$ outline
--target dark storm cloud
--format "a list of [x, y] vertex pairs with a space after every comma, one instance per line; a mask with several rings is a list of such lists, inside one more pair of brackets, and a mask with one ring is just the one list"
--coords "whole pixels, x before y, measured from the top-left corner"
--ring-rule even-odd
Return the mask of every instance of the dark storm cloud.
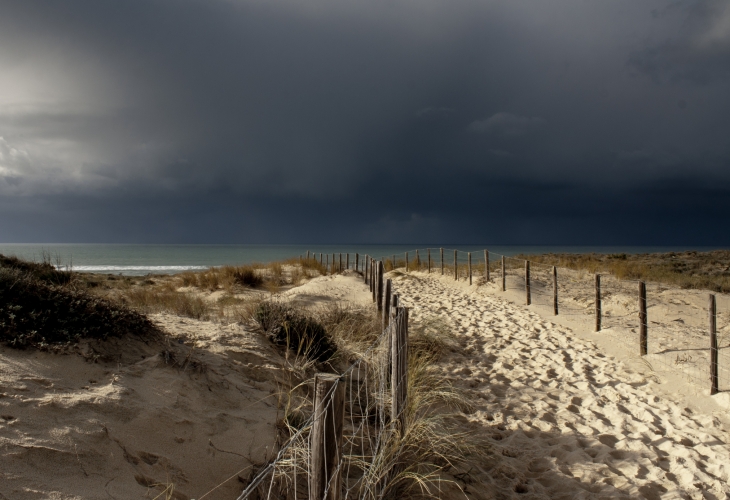
[[346, 241], [480, 241], [502, 243], [727, 243], [730, 239], [713, 228], [728, 213], [726, 199], [730, 192], [729, 99], [730, 10], [723, 1], [584, 2], [576, 0], [491, 2], [297, 2], [132, 0], [125, 2], [6, 2], [0, 22], [0, 233], [4, 241], [239, 241], [243, 242]]

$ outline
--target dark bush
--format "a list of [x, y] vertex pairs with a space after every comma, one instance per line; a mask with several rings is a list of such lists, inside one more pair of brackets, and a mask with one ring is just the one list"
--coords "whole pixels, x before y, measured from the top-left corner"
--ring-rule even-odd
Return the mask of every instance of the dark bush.
[[90, 296], [86, 292], [76, 291], [59, 285], [51, 284], [39, 278], [37, 273], [23, 271], [20, 266], [0, 267], [0, 341], [16, 347], [30, 346], [43, 347], [53, 344], [64, 344], [76, 341], [85, 337], [104, 339], [110, 336], [118, 336], [129, 332], [140, 333], [150, 332], [155, 329], [151, 322], [142, 314], [113, 304], [103, 299]]
[[310, 359], [322, 362], [329, 360], [336, 351], [336, 347], [322, 324], [288, 306], [269, 302], [262, 302], [254, 313], [254, 318], [268, 335], [272, 342], [278, 345], [286, 346], [291, 350]]
[[13, 256], [7, 256], [0, 254], [0, 268], [15, 269], [31, 275], [35, 278], [45, 282], [60, 285], [69, 283], [74, 275], [68, 271], [62, 271], [58, 270], [47, 260], [41, 263], [25, 261]]
[[244, 266], [235, 269], [232, 274], [235, 282], [240, 285], [247, 286], [254, 288], [262, 285], [264, 281], [263, 277], [256, 273], [254, 268], [246, 266]]

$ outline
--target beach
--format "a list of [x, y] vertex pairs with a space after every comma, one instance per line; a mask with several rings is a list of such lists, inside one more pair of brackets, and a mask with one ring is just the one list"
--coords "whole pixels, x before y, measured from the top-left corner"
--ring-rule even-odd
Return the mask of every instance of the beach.
[[[583, 317], [554, 317], [550, 308], [522, 303], [521, 291], [502, 292], [495, 282], [456, 280], [452, 276], [398, 270], [387, 274], [403, 305], [408, 307], [413, 325], [437, 319], [448, 326], [456, 342], [431, 369], [468, 396], [473, 406], [458, 417], [458, 429], [486, 439], [490, 450], [486, 457], [468, 458], [457, 470], [447, 471], [441, 498], [726, 498], [730, 493], [729, 399], [727, 391], [710, 397], [708, 389], [680, 376], [651, 367], [616, 340], [610, 329], [596, 333]], [[154, 498], [165, 490], [175, 498], [235, 498], [256, 472], [272, 459], [283, 440], [276, 428], [281, 417], [279, 397], [291, 382], [287, 377], [288, 357], [246, 322], [219, 319], [199, 320], [163, 313], [149, 315], [164, 334], [156, 338], [129, 338], [83, 342], [60, 354], [0, 347], [0, 495], [5, 498]], [[320, 276], [274, 291], [280, 300], [311, 308], [337, 303], [373, 308], [372, 296], [360, 275], [348, 270], [342, 275]], [[218, 301], [223, 291], [195, 290], [204, 300]], [[239, 292], [241, 301], [272, 292]], [[589, 308], [580, 293], [566, 299]], [[676, 295], [656, 298], [670, 304]]]

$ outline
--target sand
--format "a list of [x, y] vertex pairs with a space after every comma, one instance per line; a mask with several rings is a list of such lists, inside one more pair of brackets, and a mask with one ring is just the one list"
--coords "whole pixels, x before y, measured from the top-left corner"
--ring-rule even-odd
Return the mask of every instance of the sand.
[[[729, 498], [730, 463], [728, 393], [710, 397], [705, 390], [651, 369], [616, 343], [608, 333], [593, 334], [583, 320], [550, 316], [546, 307], [521, 305], [519, 293], [500, 293], [494, 284], [468, 284], [437, 275], [391, 273], [395, 290], [411, 311], [411, 321], [420, 322], [436, 316], [451, 326], [458, 344], [434, 368], [469, 395], [475, 409], [462, 417], [461, 427], [488, 438], [492, 449], [487, 459], [472, 459], [451, 477], [466, 493], [445, 494], [443, 498]], [[217, 485], [223, 485], [205, 498], [235, 498], [253, 472], [270, 457], [277, 443], [277, 392], [282, 386], [284, 358], [262, 335], [235, 324], [225, 325], [159, 314], [152, 319], [167, 332], [165, 338], [149, 341], [133, 338], [87, 343], [64, 355], [0, 348], [0, 499], [153, 498], [173, 482], [176, 498], [199, 498]], [[349, 272], [345, 276], [321, 277], [281, 293], [282, 299], [309, 306], [339, 302], [371, 306], [371, 295], [360, 277]], [[574, 296], [576, 304], [589, 305], [588, 290]], [[667, 293], [667, 302], [681, 298]]]

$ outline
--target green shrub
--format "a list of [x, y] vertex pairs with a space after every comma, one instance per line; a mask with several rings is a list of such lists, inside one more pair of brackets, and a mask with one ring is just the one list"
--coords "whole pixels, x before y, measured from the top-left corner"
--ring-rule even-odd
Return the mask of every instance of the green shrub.
[[94, 297], [83, 291], [77, 291], [62, 286], [51, 284], [39, 278], [37, 273], [23, 271], [19, 265], [13, 268], [0, 266], [0, 341], [15, 347], [33, 346], [44, 347], [53, 344], [66, 344], [87, 337], [105, 339], [109, 336], [119, 336], [129, 332], [142, 333], [151, 332], [156, 329], [145, 316], [129, 309], [115, 305], [101, 298]]

